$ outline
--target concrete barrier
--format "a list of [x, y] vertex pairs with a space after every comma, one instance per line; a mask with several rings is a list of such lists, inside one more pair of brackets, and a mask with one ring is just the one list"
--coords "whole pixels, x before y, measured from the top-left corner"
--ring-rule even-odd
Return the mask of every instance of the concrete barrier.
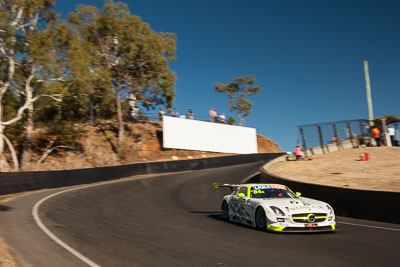
[[21, 172], [0, 173], [0, 195], [8, 194], [41, 189], [77, 185], [109, 180], [127, 177], [135, 175], [174, 172], [189, 170], [198, 170], [208, 168], [213, 168], [262, 161], [266, 162], [282, 155], [282, 153], [267, 153], [263, 154], [253, 154], [208, 158], [188, 160], [163, 162], [141, 163], [117, 166], [57, 171]]
[[341, 140], [338, 144], [335, 142], [328, 144], [323, 145], [323, 147], [319, 146], [314, 147], [306, 149], [304, 153], [308, 156], [324, 154], [342, 150], [346, 149], [350, 149], [357, 148], [356, 141], [353, 141], [353, 142], [349, 139], [344, 139], [346, 140]]
[[372, 220], [400, 224], [400, 215], [399, 211], [400, 201], [400, 193], [396, 192], [392, 192], [365, 190], [361, 190], [335, 187], [301, 182], [287, 179], [270, 173], [262, 167], [259, 175], [251, 178], [248, 182], [255, 183], [271, 183], [284, 184], [296, 192], [301, 192], [303, 197], [308, 197], [327, 202], [334, 208], [336, 215], [351, 217], [355, 218]]

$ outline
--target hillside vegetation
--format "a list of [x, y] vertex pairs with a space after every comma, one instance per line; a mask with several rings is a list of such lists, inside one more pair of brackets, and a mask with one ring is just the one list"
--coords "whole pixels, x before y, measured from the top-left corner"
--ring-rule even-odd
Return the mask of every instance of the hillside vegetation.
[[[33, 141], [33, 155], [32, 159], [31, 170], [60, 170], [106, 166], [135, 163], [139, 162], [181, 160], [188, 159], [224, 156], [233, 154], [171, 149], [164, 149], [162, 146], [162, 122], [142, 121], [126, 123], [125, 129], [126, 133], [126, 141], [123, 155], [119, 154], [116, 149], [118, 128], [115, 121], [107, 120], [103, 121], [99, 121], [95, 124], [83, 123], [73, 125], [74, 132], [60, 136], [61, 135], [54, 136], [48, 133], [48, 129], [40, 128], [35, 131]], [[257, 134], [258, 149], [260, 153], [272, 153], [283, 152], [276, 143], [269, 139]], [[8, 171], [13, 171], [11, 162], [8, 167]], [[61, 143], [64, 145], [57, 145]]]

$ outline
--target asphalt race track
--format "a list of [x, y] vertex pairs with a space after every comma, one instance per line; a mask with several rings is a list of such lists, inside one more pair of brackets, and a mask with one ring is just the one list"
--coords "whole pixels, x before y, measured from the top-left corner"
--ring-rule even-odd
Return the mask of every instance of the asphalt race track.
[[[239, 182], [246, 177], [256, 172], [262, 163], [253, 163], [235, 166], [154, 176], [138, 179], [126, 180], [84, 188], [63, 193], [49, 199], [40, 206], [39, 213], [41, 219], [48, 229], [64, 242], [88, 258], [99, 266], [308, 266], [398, 266], [400, 259], [400, 225], [396, 225], [338, 217], [340, 230], [335, 233], [278, 234], [259, 231], [252, 228], [224, 222], [219, 219], [220, 202], [223, 195], [230, 191], [226, 188], [216, 190], [212, 186], [212, 182]], [[40, 199], [66, 189], [56, 189], [27, 195], [16, 199], [8, 203], [0, 209], [0, 233], [11, 247], [21, 266], [88, 266], [45, 235], [34, 222], [32, 215], [32, 208]]]

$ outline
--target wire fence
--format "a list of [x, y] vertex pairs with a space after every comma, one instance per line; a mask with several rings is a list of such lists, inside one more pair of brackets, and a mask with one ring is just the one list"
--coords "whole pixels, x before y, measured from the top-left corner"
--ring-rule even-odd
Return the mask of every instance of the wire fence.
[[360, 119], [361, 120], [354, 120], [330, 122], [319, 123], [303, 125], [298, 126], [300, 140], [296, 141], [300, 145], [300, 141], [305, 152], [305, 156], [331, 152], [348, 148], [354, 148], [362, 146], [367, 146], [372, 144], [370, 133], [369, 121]]

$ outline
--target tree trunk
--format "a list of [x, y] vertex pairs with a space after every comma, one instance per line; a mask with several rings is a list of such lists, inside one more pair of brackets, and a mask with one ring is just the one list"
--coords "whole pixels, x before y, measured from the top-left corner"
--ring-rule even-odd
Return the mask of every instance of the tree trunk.
[[118, 146], [118, 156], [122, 159], [124, 158], [125, 148], [124, 143], [125, 145], [124, 125], [122, 115], [122, 109], [120, 95], [120, 89], [116, 89], [115, 98], [116, 98], [117, 112], [118, 133]]
[[4, 141], [3, 137], [4, 131], [4, 127], [2, 124], [2, 114], [3, 106], [1, 103], [1, 97], [0, 99], [0, 172], [4, 171], [5, 166], [4, 149]]
[[94, 109], [92, 103], [91, 104], [90, 102], [89, 107], [90, 120], [93, 125], [95, 124], [94, 117]]
[[12, 144], [8, 138], [4, 135], [2, 135], [4, 142], [5, 140], [7, 144], [11, 154], [14, 166], [14, 171], [19, 171], [19, 165], [16, 153], [14, 148]]
[[58, 104], [57, 103], [58, 115], [57, 114], [59, 121], [62, 121], [63, 120], [62, 107], [63, 100], [63, 96], [62, 95]]
[[3, 111], [3, 106], [1, 103], [2, 96], [1, 98], [0, 96], [0, 172], [6, 172], [10, 171], [10, 167], [4, 155], [5, 141], [5, 137], [4, 133], [5, 127], [6, 126], [2, 125]]
[[21, 161], [21, 168], [23, 171], [27, 171], [31, 170], [32, 147], [32, 142], [34, 125], [33, 118], [33, 103], [30, 103], [27, 110], [27, 120], [25, 130], [24, 144], [23, 145]]

